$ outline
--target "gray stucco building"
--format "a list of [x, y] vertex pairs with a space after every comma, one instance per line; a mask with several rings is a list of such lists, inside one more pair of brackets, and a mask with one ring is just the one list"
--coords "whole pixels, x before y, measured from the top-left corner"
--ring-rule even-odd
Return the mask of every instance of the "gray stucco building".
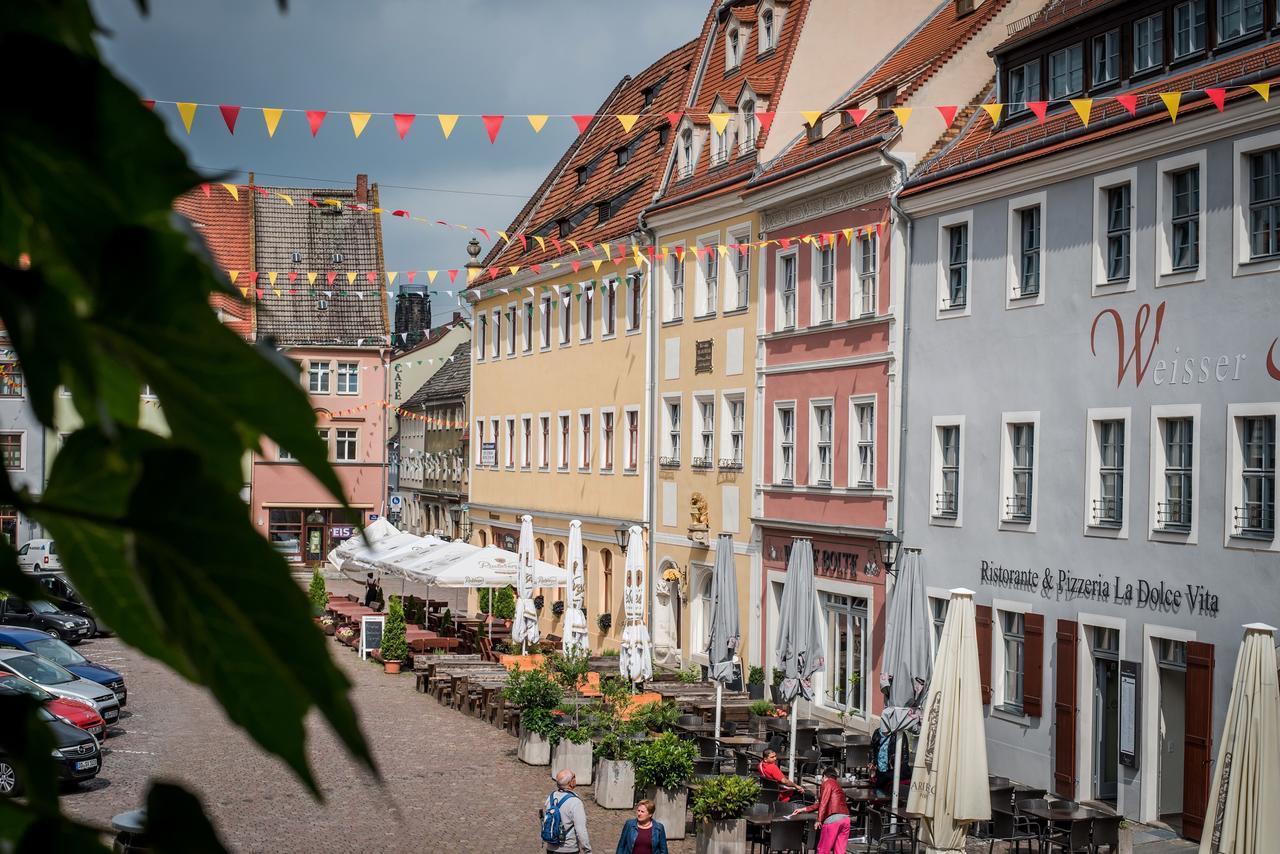
[[[0, 330], [0, 451], [6, 471], [12, 485], [19, 489], [26, 489], [37, 497], [43, 493], [46, 460], [56, 450], [48, 448], [46, 432], [31, 407], [23, 374], [7, 332]], [[40, 526], [12, 507], [0, 505], [0, 532], [15, 548], [41, 534]]]
[[1129, 818], [1167, 822], [1187, 837], [1198, 838], [1244, 622], [1280, 623], [1280, 545], [1275, 526], [1276, 429], [1280, 408], [1280, 135], [1274, 109], [1249, 84], [1273, 79], [1280, 63], [1274, 6], [1232, 17], [1230, 4], [1123, 2], [1058, 3], [1010, 28], [1010, 38], [995, 51], [996, 83], [986, 103], [1005, 105], [999, 122], [975, 108], [955, 141], [919, 166], [899, 200], [913, 221], [905, 313], [903, 540], [923, 552], [931, 603], [940, 627], [948, 588], [975, 589], [991, 771], [1075, 799], [1108, 802]]

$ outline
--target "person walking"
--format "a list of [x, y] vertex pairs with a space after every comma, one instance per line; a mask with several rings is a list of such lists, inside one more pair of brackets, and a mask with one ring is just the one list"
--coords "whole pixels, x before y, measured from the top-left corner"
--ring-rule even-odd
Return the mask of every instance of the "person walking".
[[541, 837], [548, 854], [590, 854], [591, 847], [587, 829], [585, 808], [581, 800], [576, 794], [576, 776], [573, 771], [565, 769], [555, 774], [556, 790], [548, 795], [541, 812]]
[[636, 808], [636, 817], [625, 822], [616, 850], [616, 854], [669, 854], [665, 830], [663, 824], [654, 820], [655, 804], [653, 800], [643, 799], [638, 802]]
[[364, 607], [371, 607], [373, 601], [378, 598], [379, 586], [376, 581], [373, 572], [368, 572], [365, 584], [364, 603]]
[[818, 854], [845, 854], [850, 833], [851, 821], [848, 803], [838, 779], [838, 773], [833, 766], [828, 766], [823, 769], [823, 779], [817, 802], [794, 811], [791, 815], [795, 816], [807, 812], [817, 812], [817, 818], [820, 828], [820, 832], [817, 850]]

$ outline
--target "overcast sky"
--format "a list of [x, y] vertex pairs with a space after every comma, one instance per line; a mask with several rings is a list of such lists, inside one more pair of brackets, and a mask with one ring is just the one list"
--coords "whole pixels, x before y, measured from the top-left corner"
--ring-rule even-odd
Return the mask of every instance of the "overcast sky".
[[[273, 139], [268, 139], [260, 112], [242, 112], [232, 138], [216, 108], [200, 108], [189, 138], [172, 104], [156, 107], [198, 168], [227, 171], [237, 183], [252, 169], [259, 184], [318, 186], [352, 183], [360, 171], [380, 185], [382, 207], [475, 226], [504, 229], [577, 132], [570, 119], [554, 119], [536, 136], [523, 115], [593, 113], [623, 75], [638, 73], [658, 57], [697, 35], [708, 4], [694, 0], [647, 0], [643, 4], [603, 0], [293, 0], [283, 15], [272, 0], [151, 0], [149, 16], [143, 17], [132, 0], [92, 0], [99, 22], [109, 33], [99, 42], [108, 63], [145, 98], [286, 108], [381, 112], [510, 114], [495, 145], [490, 145], [479, 118], [462, 118], [447, 142], [434, 118], [420, 117], [402, 143], [390, 117], [374, 117], [359, 140], [354, 139], [347, 115], [330, 115], [314, 140], [303, 115], [286, 113]], [[444, 269], [465, 264], [468, 233], [383, 217], [387, 269]], [[443, 295], [432, 299], [436, 321], [446, 320], [453, 307]]]

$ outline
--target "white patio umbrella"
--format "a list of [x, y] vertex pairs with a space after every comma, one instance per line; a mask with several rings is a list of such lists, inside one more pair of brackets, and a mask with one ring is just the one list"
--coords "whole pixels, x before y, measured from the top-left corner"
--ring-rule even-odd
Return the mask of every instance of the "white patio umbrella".
[[529, 645], [538, 643], [540, 638], [536, 606], [533, 600], [534, 591], [533, 578], [534, 574], [533, 565], [535, 560], [532, 524], [532, 516], [522, 515], [517, 557], [518, 561], [518, 571], [516, 587], [517, 593], [512, 630], [512, 640], [521, 644], [522, 654], [526, 652]]
[[[422, 572], [422, 579], [436, 586], [474, 588], [498, 588], [516, 585], [519, 572], [519, 560], [517, 554], [492, 546], [478, 548], [472, 547], [473, 551], [450, 560], [437, 559], [430, 568]], [[551, 587], [564, 585], [568, 576], [566, 570], [543, 561], [534, 560], [532, 567], [533, 587]]]
[[588, 627], [584, 610], [585, 598], [585, 584], [583, 566], [583, 555], [580, 520], [572, 520], [569, 527], [567, 553], [568, 572], [567, 599], [564, 616], [562, 647], [565, 655], [586, 655], [589, 647]]
[[707, 652], [710, 668], [710, 674], [716, 685], [715, 737], [720, 738], [723, 687], [726, 682], [732, 681], [735, 675], [735, 664], [740, 642], [737, 580], [734, 565], [732, 535], [721, 533], [717, 539], [711, 586], [709, 646]]
[[632, 525], [629, 530], [624, 571], [624, 584], [623, 599], [625, 623], [621, 639], [619, 664], [620, 674], [632, 682], [642, 682], [652, 678], [652, 647], [647, 628], [644, 623], [645, 578], [644, 547], [642, 532], [640, 526]]
[[975, 610], [972, 590], [953, 588], [924, 711], [921, 736], [913, 765], [912, 783], [907, 803], [907, 813], [923, 818], [922, 837], [926, 851], [963, 851], [967, 829], [972, 822], [990, 820], [991, 814], [987, 759], [976, 634]]
[[1258, 854], [1275, 851], [1280, 837], [1280, 692], [1277, 685], [1276, 627], [1261, 623], [1244, 625], [1244, 638], [1237, 658], [1232, 691], [1211, 786], [1200, 849], [1201, 854]]
[[395, 560], [396, 570], [412, 580], [421, 581], [430, 584], [431, 573], [453, 564], [457, 561], [478, 551], [480, 547], [465, 542], [446, 542], [435, 548], [426, 549], [411, 555], [399, 555]]
[[379, 518], [341, 543], [332, 550], [328, 556], [329, 563], [336, 569], [341, 570], [342, 562], [353, 555], [356, 550], [368, 545], [373, 545], [401, 533], [394, 525], [382, 518]]
[[813, 701], [812, 679], [814, 674], [825, 667], [820, 610], [814, 579], [814, 563], [811, 542], [808, 538], [795, 538], [793, 544], [787, 568], [779, 611], [779, 621], [776, 649], [777, 668], [785, 675], [779, 687], [780, 700], [791, 703], [791, 744], [788, 776], [794, 779], [795, 771], [797, 720], [797, 702], [801, 697]]

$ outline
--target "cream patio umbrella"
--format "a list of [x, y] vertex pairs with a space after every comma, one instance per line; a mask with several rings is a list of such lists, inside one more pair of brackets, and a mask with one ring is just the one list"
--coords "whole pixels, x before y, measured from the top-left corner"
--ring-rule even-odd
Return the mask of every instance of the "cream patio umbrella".
[[517, 595], [512, 630], [512, 641], [520, 643], [522, 654], [527, 652], [528, 646], [537, 644], [540, 638], [536, 607], [533, 600], [534, 590], [534, 564], [535, 560], [532, 521], [531, 515], [522, 515], [518, 546], [518, 571], [516, 585]]
[[1201, 854], [1258, 854], [1275, 851], [1280, 843], [1280, 692], [1277, 685], [1276, 627], [1261, 623], [1246, 624], [1233, 679], [1233, 685], [1208, 801], [1204, 829], [1199, 848]]
[[991, 819], [988, 770], [976, 634], [976, 617], [972, 590], [953, 588], [925, 705], [921, 734], [913, 766], [913, 774], [906, 812], [922, 818], [922, 840], [926, 851], [963, 851], [969, 824]]
[[645, 577], [643, 534], [639, 526], [632, 525], [629, 530], [624, 573], [624, 587], [623, 598], [625, 623], [621, 639], [619, 663], [620, 674], [632, 682], [642, 682], [652, 678], [652, 648], [647, 628], [644, 623]]
[[565, 655], [586, 655], [589, 648], [589, 642], [587, 622], [584, 610], [585, 600], [585, 587], [581, 530], [581, 521], [572, 520], [569, 527], [567, 552], [568, 574], [568, 593], [564, 616], [562, 647]]

